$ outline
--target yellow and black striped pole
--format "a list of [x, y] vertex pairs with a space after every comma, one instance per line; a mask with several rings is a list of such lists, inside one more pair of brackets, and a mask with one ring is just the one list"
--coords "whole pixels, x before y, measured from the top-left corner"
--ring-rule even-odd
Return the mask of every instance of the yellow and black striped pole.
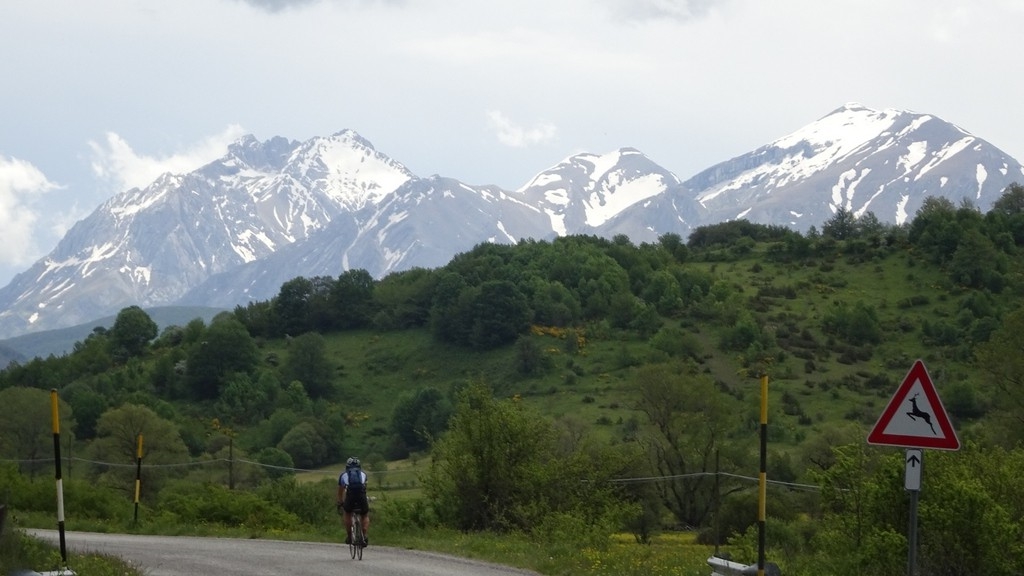
[[761, 374], [760, 445], [759, 497], [758, 522], [758, 563], [757, 576], [765, 576], [766, 515], [766, 495], [767, 475], [766, 471], [767, 457], [767, 420], [768, 412], [767, 408], [768, 378], [767, 374]]
[[61, 468], [60, 445], [60, 431], [58, 401], [58, 395], [56, 389], [51, 389], [51, 409], [54, 451], [55, 475], [56, 486], [58, 523], [60, 554], [64, 566], [67, 566], [67, 557], [65, 533], [65, 523], [62, 478]]
[[137, 438], [137, 450], [136, 473], [134, 495], [134, 523], [137, 524], [138, 520], [138, 513], [140, 496], [141, 476], [141, 467], [143, 452], [143, 437], [140, 433]]

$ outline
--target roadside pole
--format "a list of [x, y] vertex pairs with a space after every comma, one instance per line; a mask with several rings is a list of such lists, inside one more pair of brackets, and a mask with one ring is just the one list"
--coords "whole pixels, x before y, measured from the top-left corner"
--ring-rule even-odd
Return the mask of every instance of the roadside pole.
[[67, 568], [67, 550], [66, 545], [63, 488], [60, 453], [60, 439], [59, 404], [58, 393], [56, 389], [51, 389], [50, 395], [51, 399], [51, 413], [53, 437], [57, 514], [59, 537], [59, 547], [62, 565]]
[[143, 434], [138, 434], [137, 440], [136, 474], [134, 488], [134, 510], [133, 525], [138, 525], [138, 515], [140, 499], [141, 475], [141, 469], [143, 454]]
[[759, 482], [758, 531], [758, 553], [757, 576], [765, 576], [766, 536], [766, 497], [767, 475], [766, 469], [767, 461], [767, 432], [768, 378], [767, 374], [762, 374], [760, 382], [761, 388], [760, 433], [760, 459]]

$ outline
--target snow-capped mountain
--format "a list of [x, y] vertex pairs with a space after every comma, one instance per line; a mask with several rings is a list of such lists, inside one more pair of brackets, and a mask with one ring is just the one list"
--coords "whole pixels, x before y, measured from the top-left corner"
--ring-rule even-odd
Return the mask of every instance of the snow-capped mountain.
[[266, 300], [277, 294], [283, 283], [296, 277], [337, 276], [346, 270], [363, 269], [378, 279], [390, 272], [417, 267], [433, 268], [443, 266], [456, 254], [467, 251], [482, 242], [514, 243], [525, 238], [541, 239], [554, 237], [543, 213], [537, 208], [523, 202], [519, 195], [492, 187], [473, 187], [451, 179], [435, 176], [425, 179], [413, 178], [401, 186], [372, 209], [339, 216], [322, 230], [265, 258], [214, 276], [182, 297], [178, 304], [202, 302], [204, 306], [229, 307], [252, 300]]
[[0, 337], [73, 325], [110, 314], [128, 305], [155, 306], [172, 303], [213, 275], [265, 257], [327, 226], [338, 215], [352, 213], [390, 196], [397, 187], [414, 177], [403, 165], [378, 152], [354, 132], [345, 131], [326, 138], [315, 138], [301, 144], [278, 137], [261, 143], [249, 135], [230, 146], [227, 156], [185, 175], [165, 174], [144, 189], [131, 189], [108, 200], [68, 232], [53, 251], [0, 290]]
[[418, 177], [350, 130], [300, 143], [277, 137], [262, 143], [249, 135], [231, 146], [226, 156], [190, 174], [166, 174], [144, 189], [131, 189], [110, 199], [72, 229], [52, 252], [0, 290], [0, 338], [91, 321], [133, 304], [144, 306], [183, 304], [227, 307], [272, 297], [284, 282], [296, 277], [333, 276], [351, 269], [365, 269], [375, 277], [414, 267], [437, 267], [481, 242], [512, 243], [524, 238], [547, 239], [566, 234], [627, 235], [634, 243], [654, 241], [665, 232], [687, 237], [694, 227], [740, 218], [802, 230], [823, 224], [842, 206], [858, 215], [871, 211], [883, 222], [906, 223], [929, 195], [969, 201], [986, 211], [1011, 182], [1024, 182], [1023, 166], [990, 144], [934, 116], [895, 110], [878, 111], [850, 103], [791, 134], [751, 152], [708, 168], [684, 182], [632, 147], [605, 154], [576, 154], [545, 170], [515, 191], [466, 184], [444, 176]]
[[605, 155], [583, 154], [572, 156], [537, 175], [519, 190], [527, 202], [542, 209], [550, 217], [550, 226], [554, 233], [561, 235], [600, 227], [624, 209], [643, 200], [663, 193], [681, 182], [675, 175], [655, 163], [634, 148], [624, 148]]
[[902, 224], [911, 219], [927, 196], [947, 197], [957, 205], [964, 199], [972, 201], [979, 209], [987, 210], [1009, 184], [1024, 178], [1021, 164], [987, 142], [933, 116], [897, 110], [876, 111], [857, 104], [849, 104], [813, 123], [750, 153], [712, 167], [687, 180], [683, 186], [697, 192], [696, 198], [705, 211], [704, 222], [744, 218], [756, 222], [780, 224], [802, 231], [826, 221], [842, 206], [857, 216], [871, 211], [883, 222]]

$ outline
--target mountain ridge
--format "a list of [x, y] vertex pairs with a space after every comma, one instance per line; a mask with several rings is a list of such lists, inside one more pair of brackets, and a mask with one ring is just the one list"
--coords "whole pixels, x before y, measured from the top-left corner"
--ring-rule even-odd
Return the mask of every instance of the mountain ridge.
[[88, 321], [128, 306], [198, 305], [224, 308], [274, 296], [282, 283], [297, 276], [336, 276], [349, 269], [365, 269], [375, 278], [413, 267], [438, 267], [483, 241], [510, 243], [523, 239], [543, 240], [570, 234], [625, 235], [635, 243], [654, 241], [667, 232], [685, 237], [696, 227], [740, 218], [805, 231], [826, 221], [841, 207], [859, 216], [871, 211], [883, 222], [903, 224], [929, 196], [943, 196], [958, 202], [967, 199], [986, 210], [1010, 183], [1024, 180], [1024, 166], [980, 138], [934, 116], [899, 110], [875, 110], [850, 102], [802, 128], [750, 152], [712, 166], [683, 181], [635, 148], [624, 147], [605, 154], [576, 153], [538, 173], [517, 190], [472, 185], [444, 176], [419, 177], [350, 129], [300, 142], [277, 136], [262, 142], [248, 134], [231, 145], [226, 156], [187, 174], [165, 174], [144, 189], [134, 188], [110, 198], [68, 232], [55, 249], [0, 290], [0, 338]]

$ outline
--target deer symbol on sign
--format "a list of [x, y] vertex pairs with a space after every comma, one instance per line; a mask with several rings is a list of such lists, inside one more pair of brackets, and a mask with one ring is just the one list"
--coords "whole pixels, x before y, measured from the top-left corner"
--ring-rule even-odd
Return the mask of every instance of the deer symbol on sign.
[[909, 400], [912, 405], [912, 410], [906, 414], [916, 421], [917, 417], [919, 417], [925, 421], [929, 426], [933, 434], [937, 434], [931, 421], [931, 415], [928, 413], [923, 411], [918, 407], [916, 398], [919, 394], [915, 393]]

